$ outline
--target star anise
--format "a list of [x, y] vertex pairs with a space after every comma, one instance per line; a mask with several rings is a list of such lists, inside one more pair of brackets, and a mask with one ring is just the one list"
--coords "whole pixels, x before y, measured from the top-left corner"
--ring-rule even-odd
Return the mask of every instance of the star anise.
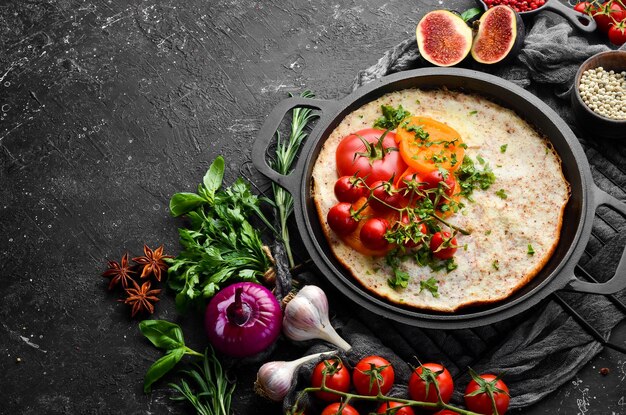
[[163, 245], [153, 251], [146, 245], [144, 245], [144, 256], [132, 258], [133, 260], [143, 268], [140, 278], [145, 278], [152, 274], [154, 275], [157, 281], [161, 281], [161, 272], [167, 270], [168, 266], [163, 260], [165, 258], [173, 258], [169, 255], [163, 255]]
[[128, 262], [128, 252], [121, 258], [121, 264], [115, 261], [108, 261], [108, 269], [101, 275], [104, 277], [111, 278], [108, 288], [110, 291], [116, 285], [120, 282], [125, 289], [129, 286], [129, 281], [133, 281], [131, 275], [135, 273], [131, 268]]
[[154, 313], [154, 305], [152, 305], [160, 300], [157, 296], [161, 293], [161, 289], [150, 290], [151, 282], [147, 281], [140, 287], [133, 279], [132, 281], [135, 288], [127, 288], [125, 293], [129, 294], [124, 303], [132, 305], [132, 311], [131, 316], [134, 317], [139, 311], [147, 311], [151, 314]]

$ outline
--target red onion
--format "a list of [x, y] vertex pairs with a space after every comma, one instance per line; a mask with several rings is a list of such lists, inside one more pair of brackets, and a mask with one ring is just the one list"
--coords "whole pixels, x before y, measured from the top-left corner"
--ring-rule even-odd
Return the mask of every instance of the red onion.
[[205, 328], [210, 342], [218, 351], [233, 357], [245, 357], [254, 355], [268, 348], [277, 338], [281, 330], [282, 315], [280, 305], [272, 293], [267, 289], [259, 284], [248, 282], [242, 282], [225, 287], [213, 297], [206, 308], [205, 319]]

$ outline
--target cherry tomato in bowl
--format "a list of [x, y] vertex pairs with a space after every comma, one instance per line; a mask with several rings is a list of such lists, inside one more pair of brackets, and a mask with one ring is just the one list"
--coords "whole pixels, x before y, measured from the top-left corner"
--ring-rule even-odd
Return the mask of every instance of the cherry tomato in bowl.
[[393, 385], [395, 378], [395, 372], [389, 361], [379, 356], [367, 356], [359, 361], [355, 366], [353, 372], [353, 384], [358, 394], [370, 396], [376, 396], [379, 391], [383, 394], [387, 394]]
[[[414, 412], [412, 408], [402, 403], [392, 401], [386, 402], [380, 405], [376, 412], [379, 414], [384, 414], [391, 413], [397, 415], [414, 415]], [[399, 408], [394, 411], [388, 412], [387, 413], [388, 409]]]
[[329, 405], [322, 411], [321, 415], [334, 415], [338, 414], [343, 415], [359, 415], [358, 411], [355, 408], [348, 404], [343, 405], [343, 408], [341, 403], [337, 402]]
[[441, 398], [444, 403], [449, 403], [453, 393], [454, 385], [452, 377], [450, 373], [445, 367], [440, 364], [434, 363], [424, 363], [415, 369], [412, 374], [409, 381], [409, 396], [414, 400], [434, 403], [438, 402], [436, 383], [438, 387]]
[[[351, 384], [351, 378], [349, 370], [344, 366], [340, 359], [331, 359], [329, 360], [325, 360], [317, 364], [313, 371], [311, 378], [311, 386], [316, 387], [320, 387], [325, 377], [325, 386], [331, 389], [343, 392], [348, 392]], [[330, 392], [319, 391], [315, 393], [319, 399], [330, 402], [341, 400], [341, 396]]]
[[465, 391], [465, 403], [469, 410], [486, 415], [493, 415], [491, 395], [493, 396], [498, 414], [503, 415], [508, 409], [510, 399], [509, 390], [505, 383], [495, 375], [491, 374], [484, 374], [478, 375], [470, 369], [470, 373], [472, 378]]

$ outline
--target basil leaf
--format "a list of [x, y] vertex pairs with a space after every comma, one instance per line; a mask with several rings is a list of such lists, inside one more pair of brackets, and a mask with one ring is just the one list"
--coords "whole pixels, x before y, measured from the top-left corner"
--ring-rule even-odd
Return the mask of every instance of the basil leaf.
[[171, 370], [181, 359], [185, 353], [185, 348], [178, 348], [172, 350], [152, 364], [152, 365], [148, 370], [144, 378], [144, 392], [149, 393], [151, 389], [151, 385]]
[[476, 7], [468, 9], [461, 14], [461, 18], [466, 22], [467, 22], [473, 18], [481, 13], [483, 11], [479, 8]]
[[189, 193], [186, 192], [182, 193], [178, 193], [174, 194], [170, 200], [169, 206], [170, 212], [172, 216], [177, 217], [194, 210], [206, 202], [206, 200], [200, 196], [194, 193]]
[[212, 197], [222, 184], [225, 167], [224, 160], [222, 156], [218, 156], [213, 162], [206, 173], [203, 179], [203, 183], [205, 188]]
[[144, 336], [150, 340], [156, 347], [167, 350], [171, 350], [185, 347], [184, 339], [181, 328], [177, 325], [163, 320], [144, 320], [139, 325], [139, 327]]

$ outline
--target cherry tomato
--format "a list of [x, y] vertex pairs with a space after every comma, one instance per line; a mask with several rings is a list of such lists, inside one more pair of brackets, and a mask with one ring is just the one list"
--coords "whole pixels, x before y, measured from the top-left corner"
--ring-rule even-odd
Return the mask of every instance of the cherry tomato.
[[[365, 129], [344, 137], [337, 147], [336, 154], [336, 160], [337, 170], [340, 176], [351, 176], [358, 172], [359, 177], [365, 178], [366, 183], [370, 185], [378, 180], [387, 181], [393, 176], [401, 174], [406, 169], [406, 165], [396, 148], [395, 139], [395, 133], [388, 132], [379, 144], [380, 138], [385, 131], [377, 129]], [[369, 144], [368, 150], [362, 139]]]
[[360, 240], [365, 247], [374, 250], [384, 250], [389, 246], [389, 242], [385, 238], [385, 234], [390, 226], [388, 220], [381, 218], [375, 217], [367, 220], [362, 227], [360, 231]]
[[594, 9], [594, 6], [589, 2], [585, 1], [577, 3], [574, 7], [574, 10], [580, 12], [580, 13], [589, 14], [593, 13]]
[[[436, 363], [426, 363], [414, 369], [409, 381], [409, 394], [411, 399], [426, 402], [438, 402], [436, 389], [434, 382], [438, 385], [442, 401], [445, 403], [449, 403], [453, 393], [454, 386], [452, 377], [449, 371], [441, 365]], [[426, 390], [428, 384], [428, 393]]]
[[404, 162], [419, 173], [426, 173], [441, 167], [451, 171], [458, 169], [462, 163], [464, 152], [460, 135], [457, 131], [445, 124], [428, 117], [415, 116], [410, 118], [405, 127], [398, 127], [397, 131], [400, 153]]
[[453, 174], [447, 173], [443, 173], [439, 170], [434, 170], [422, 175], [422, 182], [425, 182], [424, 189], [435, 189], [439, 187], [441, 182], [441, 186], [444, 190], [444, 193], [448, 196], [452, 196], [454, 192], [456, 185], [456, 181]]
[[[437, 232], [433, 234], [430, 243], [430, 249], [433, 254], [436, 258], [443, 259], [449, 259], [453, 257], [457, 250], [457, 241], [455, 237], [450, 239], [451, 235], [448, 231], [441, 232]], [[444, 242], [446, 244], [443, 248], [439, 249]], [[447, 245], [448, 247], [444, 247]]]
[[424, 186], [420, 184], [424, 182], [423, 181], [421, 175], [415, 172], [410, 172], [405, 174], [397, 184], [398, 189], [401, 190], [403, 195], [413, 201], [417, 201], [419, 197], [417, 193], [418, 191], [422, 191], [424, 188]]
[[358, 221], [352, 217], [351, 213], [352, 207], [351, 203], [340, 202], [330, 209], [327, 215], [327, 221], [330, 228], [339, 235], [346, 235], [354, 231], [358, 225]]
[[380, 392], [385, 395], [391, 388], [394, 382], [395, 375], [394, 370], [389, 361], [379, 356], [369, 356], [360, 360], [356, 365], [353, 371], [353, 383], [358, 394], [372, 396], [378, 395], [380, 384]]
[[400, 407], [401, 408], [394, 412], [390, 412], [396, 415], [414, 415], [414, 412], [412, 408], [407, 406], [403, 406], [406, 404], [390, 401], [392, 402], [386, 402], [380, 405], [377, 411], [378, 414], [386, 414], [388, 409]]
[[620, 22], [626, 18], [626, 11], [619, 3], [612, 1], [608, 1], [597, 8], [593, 13], [593, 17], [596, 22], [599, 29], [604, 33], [608, 33], [611, 25], [615, 22]]
[[[505, 383], [494, 375], [490, 374], [485, 374], [477, 375], [471, 371], [472, 378], [465, 391], [465, 403], [469, 410], [485, 415], [489, 415], [493, 414], [492, 409], [492, 403], [488, 391], [490, 389], [492, 389], [497, 411], [499, 415], [503, 415], [508, 409], [510, 399], [509, 394], [509, 390]], [[473, 396], [467, 396], [474, 393], [478, 393]]]
[[359, 198], [368, 196], [367, 190], [362, 183], [353, 183], [353, 176], [342, 176], [336, 181], [334, 188], [334, 192], [337, 198], [341, 202], [347, 202], [352, 203], [356, 202]]
[[359, 415], [358, 411], [355, 408], [348, 404], [344, 405], [340, 413], [339, 411], [342, 404], [338, 402], [337, 403], [333, 403], [329, 405], [322, 411], [321, 415], [334, 415], [338, 414], [345, 415]]
[[377, 212], [387, 212], [394, 210], [391, 208], [401, 209], [406, 203], [402, 195], [394, 185], [388, 182], [377, 181], [371, 184], [373, 198], [369, 199], [369, 205]]
[[[330, 360], [325, 360], [317, 364], [313, 371], [311, 379], [311, 385], [314, 387], [319, 387], [322, 385], [322, 381], [325, 377], [325, 386], [329, 388], [343, 392], [348, 392], [350, 388], [350, 374], [348, 370], [339, 359], [332, 359]], [[341, 401], [341, 396], [333, 393], [318, 391], [315, 395], [322, 400], [331, 402], [333, 401]]]
[[[413, 248], [419, 245], [420, 242], [417, 242], [410, 238], [402, 244], [407, 248]], [[426, 235], [428, 234], [428, 230], [426, 225], [423, 223], [421, 223], [416, 226], [421, 234]], [[409, 226], [411, 222], [407, 215], [403, 215], [401, 221], [404, 226]], [[419, 218], [413, 218], [413, 222], [419, 222]], [[417, 234], [412, 236], [418, 236]]]
[[626, 43], [626, 21], [622, 21], [611, 26], [608, 31], [608, 37], [611, 43], [615, 45], [620, 46]]

